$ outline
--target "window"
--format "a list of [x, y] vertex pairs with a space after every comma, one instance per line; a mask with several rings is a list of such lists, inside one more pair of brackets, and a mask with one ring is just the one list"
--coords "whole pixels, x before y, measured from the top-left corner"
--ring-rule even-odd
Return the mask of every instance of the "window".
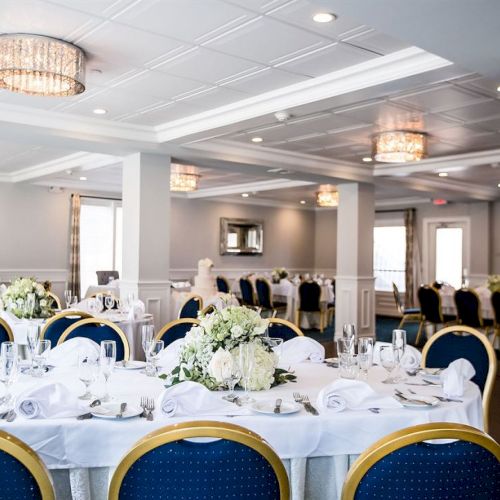
[[392, 283], [395, 283], [400, 291], [405, 291], [405, 282], [406, 240], [406, 228], [403, 226], [374, 227], [374, 262], [375, 290], [382, 291], [392, 291]]
[[84, 296], [89, 286], [97, 284], [96, 270], [117, 270], [121, 275], [122, 261], [122, 213], [121, 202], [112, 200], [87, 198], [82, 197], [80, 224], [80, 263], [81, 285], [81, 295]]

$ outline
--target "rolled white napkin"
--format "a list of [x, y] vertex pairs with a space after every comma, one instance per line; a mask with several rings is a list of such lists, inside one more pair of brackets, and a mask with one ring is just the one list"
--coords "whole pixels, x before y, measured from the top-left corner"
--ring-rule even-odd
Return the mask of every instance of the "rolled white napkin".
[[458, 397], [463, 396], [464, 392], [465, 382], [473, 378], [476, 372], [472, 364], [468, 360], [461, 358], [450, 363], [448, 367], [442, 371], [440, 377], [443, 388], [443, 393], [448, 397]]
[[[420, 366], [421, 362], [421, 354], [419, 350], [412, 346], [406, 345], [404, 354], [401, 360], [401, 367], [406, 370], [415, 370]], [[383, 346], [390, 346], [393, 344], [386, 342], [376, 342], [374, 346], [373, 363], [376, 364], [380, 364], [380, 348]]]
[[345, 409], [354, 410], [366, 410], [369, 408], [401, 408], [401, 404], [391, 397], [378, 394], [367, 383], [362, 381], [343, 379], [337, 379], [322, 389], [319, 394], [317, 400], [317, 406], [324, 411], [335, 412], [339, 412]]
[[86, 412], [84, 404], [78, 400], [77, 396], [70, 392], [63, 384], [57, 383], [52, 383], [26, 391], [17, 397], [15, 407], [18, 414], [27, 419], [40, 418], [58, 418], [75, 417]]
[[139, 319], [143, 317], [145, 313], [145, 304], [140, 300], [135, 300], [130, 306], [128, 313], [128, 320], [135, 320]]
[[166, 389], [158, 398], [156, 407], [159, 414], [165, 417], [181, 416], [218, 415], [232, 415], [249, 413], [247, 409], [239, 407], [235, 404], [222, 399], [220, 392], [213, 392], [197, 382], [185, 381]]
[[59, 345], [55, 346], [50, 352], [47, 359], [47, 364], [56, 366], [57, 367], [74, 367], [78, 366], [78, 360], [81, 352], [84, 355], [91, 357], [98, 358], [100, 354], [100, 347], [97, 343], [90, 339], [81, 337], [78, 337], [68, 340]]
[[178, 365], [179, 361], [179, 355], [182, 348], [184, 344], [184, 339], [177, 339], [162, 350], [158, 355], [157, 361], [157, 365], [164, 371], [170, 373], [174, 367]]
[[325, 349], [323, 345], [311, 338], [303, 336], [298, 336], [283, 343], [279, 349], [280, 361], [280, 365], [286, 365], [300, 363], [309, 360], [320, 363], [325, 359]]

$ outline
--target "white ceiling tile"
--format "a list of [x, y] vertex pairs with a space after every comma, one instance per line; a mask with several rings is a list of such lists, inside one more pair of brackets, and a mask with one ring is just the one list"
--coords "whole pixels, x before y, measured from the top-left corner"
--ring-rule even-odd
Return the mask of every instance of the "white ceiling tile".
[[266, 92], [274, 90], [303, 81], [307, 80], [308, 77], [272, 68], [266, 68], [266, 69], [247, 76], [238, 77], [234, 80], [224, 84], [224, 86], [253, 95], [257, 95]]
[[223, 87], [217, 87], [189, 96], [181, 101], [204, 109], [205, 110], [211, 109], [222, 106], [228, 105], [246, 98], [249, 97], [248, 94], [227, 88]]
[[141, 2], [117, 17], [117, 21], [166, 36], [195, 43], [228, 30], [258, 15], [229, 4], [223, 4], [218, 0], [150, 0], [146, 2]]
[[263, 14], [284, 4], [288, 4], [296, 0], [223, 0], [224, 3], [241, 6], [241, 7]]
[[63, 105], [69, 103], [74, 102], [75, 98], [74, 96], [49, 98], [42, 96], [32, 96], [8, 91], [3, 89], [0, 93], [0, 103], [12, 104], [16, 105], [33, 107], [39, 109], [44, 109], [48, 110], [56, 108], [59, 105]]
[[104, 17], [108, 17], [114, 15], [121, 10], [136, 2], [138, 0], [50, 0], [50, 3], [57, 4], [70, 8], [95, 15]]
[[462, 87], [468, 88], [472, 90], [478, 91], [495, 98], [500, 98], [499, 93], [497, 90], [499, 83], [485, 78], [478, 78], [470, 79], [470, 78], [465, 81], [458, 84]]
[[500, 117], [496, 117], [498, 118], [493, 118], [485, 120], [482, 120], [474, 123], [474, 126], [479, 129], [483, 129], [489, 131], [500, 131]]
[[331, 72], [340, 70], [344, 68], [370, 60], [378, 57], [376, 54], [341, 43], [336, 43], [325, 48], [321, 48], [308, 55], [302, 57], [298, 57], [288, 62], [277, 64], [280, 68], [315, 77]]
[[202, 47], [196, 47], [193, 51], [157, 66], [156, 70], [182, 77], [197, 80], [203, 79], [203, 81], [212, 84], [225, 79], [248, 72], [263, 68], [264, 66], [239, 58], [218, 52]]
[[410, 45], [402, 41], [370, 29], [369, 31], [349, 37], [343, 38], [343, 40], [347, 41], [351, 44], [382, 54], [386, 55], [409, 47]]
[[494, 100], [489, 100], [489, 101], [473, 105], [463, 107], [447, 111], [445, 115], [450, 115], [451, 117], [460, 119], [466, 122], [487, 119], [493, 117], [500, 116], [500, 101]]
[[420, 122], [421, 113], [417, 113], [395, 105], [396, 104], [385, 102], [377, 102], [364, 105], [345, 109], [337, 112], [365, 123], [374, 123], [382, 127], [391, 129], [406, 128], [416, 128], [414, 124]]
[[239, 29], [233, 31], [209, 43], [209, 47], [217, 48], [223, 52], [265, 64], [269, 64], [278, 59], [305, 52], [329, 43], [328, 39], [296, 28], [266, 17], [261, 17]]
[[199, 113], [203, 110], [183, 102], [174, 102], [154, 110], [136, 115], [125, 120], [126, 122], [141, 125], [156, 126], [166, 122], [175, 120]]

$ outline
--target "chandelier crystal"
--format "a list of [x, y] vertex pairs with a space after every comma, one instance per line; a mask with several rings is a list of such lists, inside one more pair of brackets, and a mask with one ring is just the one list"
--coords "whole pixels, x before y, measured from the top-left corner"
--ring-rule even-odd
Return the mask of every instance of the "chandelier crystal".
[[420, 160], [427, 156], [427, 136], [425, 133], [399, 130], [397, 131], [389, 131], [380, 133], [374, 137], [373, 146], [373, 156], [375, 161], [391, 163], [401, 163]]
[[27, 34], [5, 34], [0, 36], [0, 87], [11, 91], [30, 95], [45, 96], [68, 96], [82, 93], [85, 89], [85, 55], [81, 49], [69, 43], [53, 38], [44, 36]]
[[334, 186], [328, 185], [321, 185], [319, 190], [316, 194], [316, 202], [319, 207], [337, 207], [339, 203], [339, 193], [335, 190]]
[[171, 172], [170, 179], [170, 190], [178, 192], [189, 192], [196, 191], [198, 188], [200, 175], [191, 173], [175, 172]]

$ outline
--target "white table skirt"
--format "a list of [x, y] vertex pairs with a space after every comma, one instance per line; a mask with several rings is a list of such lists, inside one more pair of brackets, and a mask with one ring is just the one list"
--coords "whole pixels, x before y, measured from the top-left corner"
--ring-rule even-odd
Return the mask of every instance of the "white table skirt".
[[[454, 296], [456, 290], [450, 286], [444, 286], [440, 290], [442, 310], [444, 314], [453, 315], [457, 314]], [[483, 286], [475, 289], [475, 290], [479, 297], [481, 302], [481, 310], [483, 319], [494, 319], [494, 313], [491, 301], [491, 291], [487, 288]]]
[[[236, 416], [198, 417], [235, 423], [251, 429], [267, 440], [283, 460], [288, 461], [294, 493], [293, 499], [337, 498], [345, 475], [348, 469], [349, 457], [360, 453], [378, 439], [394, 431], [417, 424], [440, 421], [459, 422], [482, 428], [482, 412], [480, 392], [475, 384], [469, 383], [461, 403], [443, 403], [432, 409], [383, 409], [379, 415], [365, 411], [346, 411], [339, 413], [323, 413], [317, 417], [309, 415], [302, 410], [298, 413], [281, 417], [251, 414]], [[13, 434], [29, 444], [54, 473], [61, 490], [59, 498], [100, 498], [107, 476], [136, 441], [157, 428], [184, 421], [196, 420], [197, 416], [165, 418], [158, 417], [152, 422], [138, 418], [116, 421], [97, 419], [78, 421], [74, 418], [26, 420], [20, 417], [11, 423], [0, 420], [0, 428]], [[256, 399], [277, 399], [291, 400], [293, 391], [305, 392], [315, 402], [319, 390], [338, 376], [338, 370], [326, 366], [307, 362], [294, 366], [299, 381], [253, 394]], [[131, 405], [137, 405], [141, 396], [156, 397], [164, 389], [159, 379], [147, 377], [135, 371], [116, 370], [110, 380], [110, 393], [119, 401], [126, 401]], [[21, 374], [12, 390], [16, 393], [46, 381], [59, 381], [76, 393], [83, 393], [83, 385], [78, 379], [75, 369], [56, 368], [41, 380]], [[374, 367], [370, 373], [370, 383], [380, 393], [392, 394], [395, 387], [380, 383], [386, 373], [381, 367]], [[425, 387], [412, 388], [423, 394], [441, 394], [441, 388]], [[82, 488], [93, 488], [98, 490], [97, 496], [79, 496]], [[68, 473], [61, 473], [58, 469], [68, 469], [72, 484], [73, 494], [68, 490]], [[102, 390], [102, 382], [93, 388], [97, 396]]]

